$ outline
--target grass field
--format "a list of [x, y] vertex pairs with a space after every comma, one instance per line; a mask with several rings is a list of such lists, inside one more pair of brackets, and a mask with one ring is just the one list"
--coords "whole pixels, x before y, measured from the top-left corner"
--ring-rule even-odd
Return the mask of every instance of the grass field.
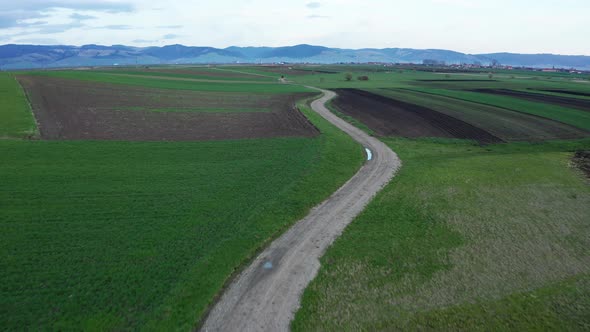
[[15, 79], [14, 76], [8, 73], [0, 73], [0, 139], [9, 138], [20, 138], [33, 137], [38, 134], [35, 122], [27, 102], [25, 94]]
[[590, 148], [590, 141], [550, 142], [541, 144], [513, 143], [482, 147], [463, 141], [384, 139], [404, 162], [404, 167], [393, 181], [347, 229], [323, 258], [320, 274], [305, 292], [302, 309], [298, 312], [293, 327], [295, 331], [390, 330], [544, 330], [549, 329], [578, 330], [590, 327], [590, 269], [588, 217], [590, 213], [590, 188], [580, 171], [571, 167], [570, 160], [574, 150]]
[[[28, 74], [50, 76], [50, 92], [82, 84], [87, 94], [73, 89], [66, 107], [55, 107], [67, 113], [94, 114], [110, 112], [138, 124], [150, 117], [158, 117], [157, 126], [146, 128], [151, 133], [171, 119], [210, 118], [221, 127], [229, 117], [268, 117], [283, 98], [312, 91], [302, 86], [276, 83], [276, 78], [284, 75], [293, 82], [327, 88], [353, 88], [402, 101], [397, 108], [415, 105], [453, 117], [508, 141], [526, 141], [481, 146], [471, 141], [426, 138], [413, 140], [396, 137], [380, 137], [400, 155], [404, 165], [400, 173], [347, 229], [323, 258], [321, 272], [304, 294], [303, 305], [292, 325], [294, 330], [503, 330], [590, 329], [590, 268], [589, 243], [590, 188], [580, 172], [569, 163], [574, 151], [590, 149], [590, 140], [550, 141], [574, 131], [584, 137], [590, 129], [589, 112], [508, 97], [465, 91], [476, 88], [511, 89], [586, 100], [590, 86], [571, 81], [574, 77], [502, 72], [489, 81], [487, 73], [445, 74], [375, 66], [269, 67], [226, 66], [219, 68], [167, 68], [34, 72]], [[1, 112], [0, 139], [0, 227], [0, 326], [7, 330], [193, 330], [225, 283], [265, 245], [351, 177], [364, 161], [363, 149], [300, 102], [300, 109], [322, 134], [309, 137], [281, 137], [201, 142], [149, 142], [73, 140], [35, 141], [21, 139], [37, 133], [25, 96], [11, 75], [0, 76]], [[370, 134], [376, 133], [354, 116], [337, 113]], [[371, 77], [367, 82], [343, 80], [345, 72]], [[116, 125], [103, 127], [113, 131]]]
[[[328, 196], [355, 173], [364, 158], [362, 148], [314, 113], [303, 107], [305, 113], [322, 134], [313, 138], [283, 138], [193, 142], [55, 141], [0, 140], [0, 173], [4, 175], [0, 187], [0, 220], [3, 231], [0, 235], [0, 326], [8, 330], [31, 329], [69, 330], [74, 329], [97, 330], [189, 330], [195, 327], [228, 278], [262, 246]], [[139, 84], [159, 85], [146, 79]]]
[[231, 83], [231, 81], [246, 80], [252, 82], [261, 81], [270, 82], [277, 81], [272, 77], [266, 77], [254, 74], [239, 73], [221, 70], [216, 68], [194, 67], [181, 67], [177, 68], [161, 67], [154, 67], [147, 69], [129, 68], [125, 68], [109, 70], [100, 70], [94, 71], [104, 73], [121, 75], [122, 74], [169, 77], [185, 78], [209, 80], [228, 81]]
[[420, 89], [418, 88], [413, 91], [431, 93], [435, 95], [440, 95], [464, 101], [468, 101], [503, 108], [550, 119], [565, 123], [580, 128], [590, 131], [590, 112], [562, 107], [554, 105], [528, 101], [510, 97], [498, 96], [474, 92], [436, 89]]
[[[524, 77], [523, 73], [500, 73], [490, 81], [484, 73], [475, 76], [407, 71], [386, 71], [373, 67], [342, 67], [340, 75], [313, 75], [297, 77], [298, 81], [330, 88], [360, 89], [447, 115], [481, 128], [510, 143], [481, 146], [469, 141], [428, 138], [416, 139], [381, 137], [403, 159], [403, 168], [393, 181], [346, 230], [322, 259], [322, 266], [318, 276], [306, 290], [302, 305], [291, 328], [296, 331], [450, 330], [587, 330], [590, 326], [590, 266], [588, 217], [590, 213], [590, 188], [583, 174], [571, 161], [574, 151], [590, 149], [589, 133], [588, 111], [505, 96], [492, 95], [470, 91], [474, 89], [509, 89], [586, 100], [590, 87], [571, 81], [571, 76], [554, 76]], [[359, 117], [338, 114], [365, 131], [372, 129], [358, 120], [374, 111], [377, 104], [369, 110], [358, 109]], [[344, 72], [370, 76], [369, 82], [344, 81]], [[577, 138], [569, 141], [551, 141], [558, 138]], [[398, 102], [398, 107], [409, 106]]]
[[283, 84], [276, 82], [248, 82], [243, 79], [239, 79], [237, 83], [232, 83], [227, 81], [219, 80], [204, 81], [192, 80], [182, 77], [175, 77], [174, 74], [155, 77], [140, 75], [129, 75], [107, 72], [83, 71], [60, 71], [30, 72], [29, 74], [71, 79], [109, 83], [140, 86], [163, 89], [182, 90], [189, 90], [211, 92], [238, 92], [261, 93], [282, 93], [315, 92], [302, 86]]

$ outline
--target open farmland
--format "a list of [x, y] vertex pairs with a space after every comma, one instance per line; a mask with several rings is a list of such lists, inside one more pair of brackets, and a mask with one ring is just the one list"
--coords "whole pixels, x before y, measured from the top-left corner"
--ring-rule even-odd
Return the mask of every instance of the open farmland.
[[[350, 119], [352, 123], [381, 136], [461, 138], [474, 139], [482, 143], [504, 141], [536, 141], [584, 138], [590, 136], [590, 113], [583, 109], [590, 99], [583, 95], [590, 93], [585, 86], [563, 78], [555, 79], [541, 79], [537, 77], [517, 78], [507, 73], [493, 75], [495, 79], [488, 79], [486, 73], [460, 74], [428, 73], [418, 71], [372, 66], [328, 66], [329, 70], [340, 70], [340, 74], [319, 74], [296, 77], [294, 81], [340, 91], [341, 96], [333, 102], [333, 109]], [[526, 100], [516, 96], [494, 95], [480, 91], [505, 90], [524, 94], [529, 93], [561, 103], [557, 105], [541, 100]], [[462, 132], [465, 124], [480, 133], [485, 131], [488, 138], [478, 138], [478, 134]], [[369, 76], [369, 81], [357, 81], [356, 76]], [[344, 80], [347, 72], [354, 78], [350, 81]], [[490, 140], [488, 134], [496, 138]]]
[[508, 96], [541, 103], [548, 103], [564, 107], [568, 107], [590, 112], [590, 100], [587, 100], [570, 97], [564, 97], [540, 93], [535, 93], [512, 90], [504, 89], [475, 89], [474, 92], [478, 92], [491, 94], [504, 96]]
[[[20, 77], [33, 101], [42, 90], [40, 105], [51, 105], [56, 113], [46, 113], [66, 117], [70, 123], [54, 121], [78, 136], [68, 136], [59, 130], [50, 138], [41, 126], [41, 140], [8, 139], [0, 141], [0, 172], [5, 178], [0, 184], [0, 220], [3, 231], [0, 237], [0, 283], [0, 324], [4, 329], [103, 330], [149, 329], [154, 330], [189, 330], [195, 327], [229, 278], [265, 244], [327, 197], [354, 174], [362, 162], [364, 152], [350, 138], [307, 109], [301, 133], [279, 131], [271, 121], [262, 133], [249, 133], [246, 140], [197, 141], [198, 132], [187, 132], [187, 137], [165, 136], [159, 130], [174, 123], [175, 117], [149, 117], [182, 114], [188, 117], [201, 115], [238, 116], [249, 113], [254, 120], [277, 113], [287, 121], [296, 99], [310, 97], [308, 89], [275, 84], [192, 83], [146, 78], [134, 78], [127, 81], [108, 82], [114, 75], [78, 71], [46, 73]], [[126, 126], [116, 124], [103, 114], [124, 114], [119, 118]], [[98, 114], [82, 123], [75, 119], [89, 112]], [[223, 133], [223, 121], [208, 124]], [[260, 139], [270, 130], [275, 130], [274, 137]], [[26, 100], [22, 97], [20, 107], [27, 110]], [[13, 88], [19, 85], [12, 79]]]
[[568, 96], [557, 96], [554, 92], [538, 93], [527, 93], [526, 90], [536, 89], [540, 91], [550, 89], [572, 89], [579, 91], [580, 87], [573, 87], [571, 82], [524, 80], [514, 80], [513, 79], [491, 82], [460, 82], [449, 80], [439, 80], [428, 82], [410, 82], [406, 88], [415, 91], [467, 101], [546, 118], [590, 131], [590, 114], [587, 110], [588, 101], [585, 97], [572, 95]]
[[126, 140], [177, 140], [231, 139], [288, 136], [310, 137], [318, 134], [317, 130], [295, 107], [295, 101], [313, 95], [309, 93], [258, 94], [169, 90], [131, 86], [121, 86], [112, 84], [39, 76], [20, 76], [19, 81], [26, 88], [44, 139], [103, 139]]
[[29, 138], [37, 135], [37, 129], [29, 107], [27, 103], [25, 94], [20, 86], [16, 82], [14, 76], [8, 73], [0, 73], [0, 140], [11, 137], [16, 138]]
[[588, 217], [590, 213], [590, 189], [581, 172], [569, 166], [573, 151], [590, 148], [590, 141], [554, 142], [537, 144], [515, 143], [480, 146], [469, 142], [422, 139], [416, 140], [383, 138], [385, 142], [399, 154], [404, 163], [402, 170], [323, 256], [320, 274], [306, 290], [302, 306], [292, 326], [294, 331], [407, 330], [584, 330], [590, 325], [590, 269]]
[[114, 74], [129, 74], [151, 76], [174, 77], [183, 77], [190, 78], [229, 81], [244, 81], [244, 80], [253, 82], [260, 81], [276, 81], [276, 79], [269, 77], [237, 71], [223, 70], [223, 68], [209, 67], [157, 67], [139, 68], [129, 68], [115, 69], [103, 72]]
[[[302, 306], [291, 326], [294, 331], [379, 330], [539, 330], [548, 329], [581, 330], [588, 329], [590, 313], [590, 257], [588, 253], [590, 191], [583, 170], [587, 168], [586, 150], [590, 149], [588, 112], [571, 103], [558, 105], [540, 100], [527, 100], [514, 96], [502, 96], [472, 91], [478, 89], [503, 89], [513, 91], [545, 91], [543, 97], [576, 98], [575, 105], [583, 105], [590, 90], [579, 84], [555, 79], [517, 79], [496, 75], [493, 80], [468, 78], [453, 74], [443, 80], [440, 73], [402, 72], [371, 72], [364, 68], [344, 67], [340, 76], [302, 77], [299, 81], [336, 89], [341, 96], [333, 102], [333, 107], [359, 128], [373, 132], [398, 153], [403, 162], [402, 170], [324, 255], [318, 276], [305, 291]], [[462, 141], [443, 137], [458, 137], [422, 115], [439, 113], [475, 127], [507, 143]], [[344, 80], [345, 72], [371, 77], [367, 82]], [[424, 128], [420, 134], [410, 128]], [[419, 138], [424, 136], [435, 136], [444, 138]]]
[[561, 139], [576, 139], [590, 136], [588, 131], [563, 123], [546, 118], [484, 104], [462, 100], [405, 89], [373, 89], [372, 92], [409, 103], [423, 106], [469, 123], [477, 127], [482, 128], [505, 141], [537, 141]]
[[[228, 281], [267, 244], [350, 178], [363, 162], [363, 148], [305, 107], [299, 107], [305, 116], [292, 119], [294, 103], [314, 95], [307, 87], [276, 83], [277, 73], [237, 65], [218, 69], [236, 77], [214, 77], [211, 69], [164, 68], [87, 71], [49, 71], [19, 75], [31, 99], [40, 124], [41, 141], [14, 139], [0, 140], [0, 171], [8, 180], [0, 183], [0, 220], [5, 231], [0, 235], [0, 282], [0, 324], [7, 329], [194, 330]], [[351, 122], [375, 134], [399, 154], [404, 164], [401, 172], [328, 250], [317, 278], [305, 292], [302, 307], [292, 325], [294, 330], [313, 330], [478, 329], [582, 329], [590, 325], [588, 231], [590, 192], [582, 171], [587, 155], [576, 151], [590, 150], [588, 112], [567, 106], [471, 91], [478, 89], [502, 89], [586, 100], [587, 86], [566, 81], [498, 78], [473, 80], [453, 74], [443, 80], [440, 74], [366, 66], [299, 67], [316, 71], [288, 78], [302, 84], [329, 87], [342, 94], [331, 106]], [[346, 72], [369, 76], [370, 81], [345, 81]], [[274, 115], [281, 117], [257, 128], [254, 124]], [[43, 123], [54, 123], [54, 132], [44, 131]], [[19, 109], [27, 110], [26, 101], [21, 97]], [[198, 124], [211, 118], [209, 128]], [[11, 89], [19, 88], [13, 78]]]
[[333, 103], [340, 111], [357, 119], [381, 136], [424, 137], [442, 137], [472, 139], [484, 143], [500, 142], [499, 138], [479, 128], [447, 115], [432, 110], [428, 108], [385, 97], [362, 90], [352, 89], [337, 89], [338, 97]]

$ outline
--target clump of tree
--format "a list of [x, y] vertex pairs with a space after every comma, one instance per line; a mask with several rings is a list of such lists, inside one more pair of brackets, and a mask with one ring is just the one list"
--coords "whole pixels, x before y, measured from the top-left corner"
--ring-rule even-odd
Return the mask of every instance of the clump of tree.
[[490, 72], [488, 75], [488, 77], [490, 80], [493, 79], [494, 76], [493, 73]]
[[356, 78], [360, 81], [368, 81], [369, 79], [369, 77], [364, 75], [363, 76], [359, 76]]
[[354, 76], [350, 73], [346, 73], [345, 76], [345, 80], [347, 81], [351, 81], [353, 77]]

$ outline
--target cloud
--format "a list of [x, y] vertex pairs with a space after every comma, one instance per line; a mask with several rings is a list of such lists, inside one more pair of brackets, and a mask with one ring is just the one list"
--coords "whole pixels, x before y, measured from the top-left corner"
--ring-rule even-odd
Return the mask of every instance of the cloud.
[[129, 30], [133, 29], [133, 27], [128, 25], [106, 25], [108, 26], [97, 27], [93, 29], [101, 29], [118, 30]]
[[311, 2], [306, 4], [306, 7], [312, 9], [316, 9], [321, 7], [321, 3], [317, 2]]
[[180, 29], [184, 27], [183, 25], [164, 25], [162, 26], [157, 26], [157, 28], [162, 29]]
[[330, 18], [330, 16], [318, 15], [310, 15], [306, 16], [306, 18], [311, 19], [326, 19]]
[[131, 2], [121, 1], [116, 2], [101, 0], [29, 0], [7, 1], [3, 0], [0, 4], [0, 12], [17, 11], [23, 11], [31, 13], [35, 13], [52, 10], [52, 9], [61, 8], [80, 10], [102, 11], [115, 13], [118, 12], [130, 12], [134, 10], [134, 7]]
[[74, 22], [65, 24], [48, 24], [40, 25], [38, 29], [34, 32], [32, 33], [45, 34], [51, 34], [64, 32], [73, 29], [74, 29], [86, 26], [78, 21]]
[[97, 17], [89, 15], [83, 15], [78, 13], [74, 13], [69, 16], [71, 19], [78, 20], [87, 20], [96, 19]]
[[152, 40], [140, 39], [136, 39], [132, 41], [133, 43], [140, 44], [149, 44], [158, 42], [158, 40]]
[[174, 34], [167, 34], [165, 35], [161, 38], [169, 40], [170, 39], [175, 39], [181, 36]]
[[20, 21], [32, 19], [43, 18], [49, 16], [44, 14], [38, 13], [29, 13], [22, 11], [16, 11], [4, 12], [0, 10], [0, 29], [6, 28], [10, 28], [20, 26], [28, 26], [28, 23], [23, 23]]
[[[121, 1], [116, 2], [101, 0], [0, 0], [0, 29], [19, 27], [28, 27], [27, 23], [21, 22], [31, 19], [49, 17], [48, 13], [60, 8], [75, 10], [95, 11], [113, 13], [131, 12], [135, 9], [131, 2]], [[72, 14], [71, 18], [80, 20], [92, 18], [88, 15]]]
[[56, 40], [51, 38], [26, 38], [22, 39], [19, 39], [14, 42], [17, 43], [30, 44], [41, 45], [57, 45], [61, 44]]

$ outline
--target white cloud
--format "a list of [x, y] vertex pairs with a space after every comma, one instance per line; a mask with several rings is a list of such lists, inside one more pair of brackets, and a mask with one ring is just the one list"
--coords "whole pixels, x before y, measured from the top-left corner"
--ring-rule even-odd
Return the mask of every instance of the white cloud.
[[558, 3], [546, 0], [497, 0], [492, 2], [480, 0], [415, 0], [411, 1], [371, 0], [324, 0], [308, 2], [297, 0], [284, 0], [279, 3], [272, 0], [247, 0], [238, 2], [228, 0], [206, 1], [177, 0], [164, 7], [160, 0], [0, 0], [0, 35], [4, 37], [3, 44], [24, 39], [52, 38], [60, 43], [77, 45], [94, 43], [99, 44], [164, 45], [172, 41], [159, 36], [174, 35], [174, 42], [190, 45], [225, 47], [232, 45], [245, 46], [281, 46], [305, 43], [344, 48], [378, 48], [393, 47], [450, 49], [472, 53], [507, 51], [530, 53], [546, 52], [568, 54], [590, 54], [590, 44], [584, 41], [590, 33], [590, 26], [586, 23], [590, 5], [587, 1], [573, 0], [562, 0]]

